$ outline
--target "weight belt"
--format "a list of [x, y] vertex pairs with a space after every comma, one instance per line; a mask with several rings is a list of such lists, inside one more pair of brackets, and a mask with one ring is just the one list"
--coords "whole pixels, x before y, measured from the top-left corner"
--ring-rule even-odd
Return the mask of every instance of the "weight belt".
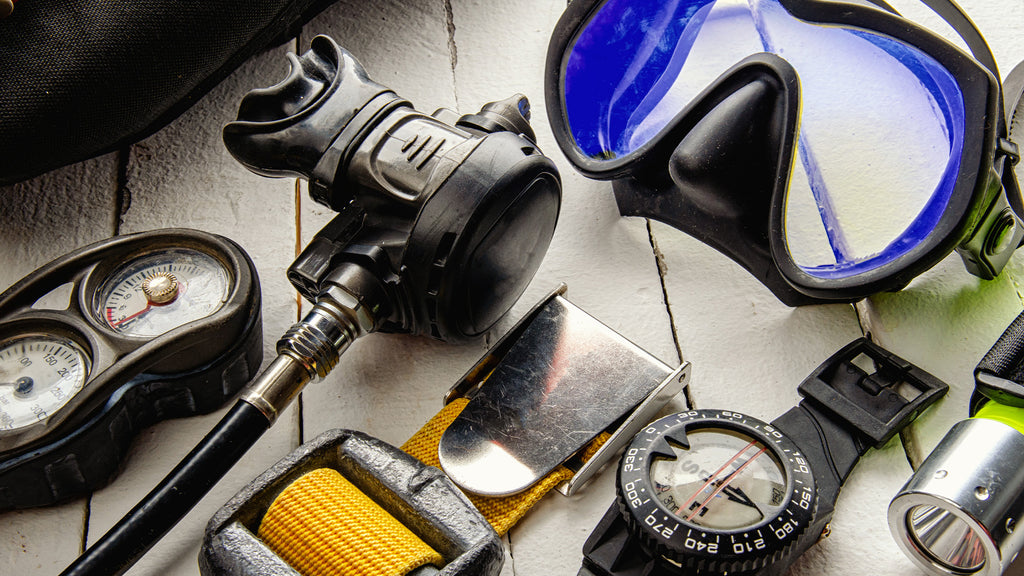
[[[400, 576], [426, 564], [443, 567], [442, 557], [397, 520], [332, 469], [321, 468], [302, 476], [286, 488], [275, 500], [262, 520], [258, 534], [268, 547], [304, 576], [338, 575], [353, 576]], [[505, 497], [488, 497], [471, 494], [467, 496], [499, 535], [504, 535], [551, 489], [572, 477], [575, 472], [563, 465], [558, 467], [525, 491]], [[469, 399], [459, 398], [449, 403], [402, 446], [402, 450], [428, 465], [439, 467], [438, 446], [441, 436], [468, 403]], [[604, 432], [588, 445], [583, 456], [585, 462], [610, 436]]]

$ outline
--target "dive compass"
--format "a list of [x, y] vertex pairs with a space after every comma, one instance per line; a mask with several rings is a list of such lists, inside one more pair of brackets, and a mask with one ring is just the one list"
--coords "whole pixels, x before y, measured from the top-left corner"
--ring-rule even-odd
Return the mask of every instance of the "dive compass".
[[861, 455], [871, 446], [881, 446], [948, 390], [943, 382], [862, 338], [835, 353], [798, 387], [805, 400], [770, 423], [738, 412], [723, 410], [695, 410], [663, 417], [639, 432], [622, 454], [617, 473], [617, 497], [585, 544], [581, 576], [781, 575], [801, 553], [818, 540], [831, 518], [841, 486]]
[[785, 554], [807, 528], [815, 510], [816, 499], [815, 482], [808, 462], [797, 445], [773, 426], [755, 418], [731, 411], [699, 410], [663, 417], [639, 433], [627, 449], [619, 469], [619, 507], [630, 511], [627, 520], [646, 546], [668, 560], [690, 568], [704, 568], [713, 572], [730, 573], [759, 568]]

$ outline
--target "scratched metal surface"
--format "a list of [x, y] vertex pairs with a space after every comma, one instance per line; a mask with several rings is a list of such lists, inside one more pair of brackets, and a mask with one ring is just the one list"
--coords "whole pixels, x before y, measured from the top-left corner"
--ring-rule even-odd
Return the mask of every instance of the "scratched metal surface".
[[[248, 89], [274, 84], [286, 73], [285, 51], [304, 51], [314, 34], [329, 33], [361, 60], [372, 77], [427, 111], [444, 106], [471, 113], [484, 103], [521, 92], [532, 98], [539, 144], [562, 169], [564, 200], [557, 233], [540, 272], [508, 319], [480, 342], [459, 346], [402, 336], [372, 335], [354, 345], [326, 381], [315, 383], [233, 471], [128, 574], [181, 576], [197, 574], [196, 557], [205, 521], [238, 489], [307, 438], [334, 427], [355, 428], [399, 445], [439, 408], [441, 396], [507, 327], [561, 281], [569, 285], [569, 299], [670, 365], [684, 358], [694, 363], [690, 395], [698, 408], [729, 408], [769, 420], [797, 402], [796, 385], [820, 360], [863, 333], [950, 383], [951, 394], [906, 433], [862, 459], [840, 497], [830, 537], [816, 545], [789, 571], [793, 576], [920, 574], [896, 548], [885, 525], [885, 507], [898, 488], [953, 423], [965, 416], [973, 366], [1022, 306], [1023, 259], [1019, 254], [1000, 278], [986, 283], [967, 274], [954, 254], [899, 293], [877, 295], [858, 304], [787, 308], [726, 257], [665, 225], [618, 217], [608, 183], [588, 181], [573, 172], [553, 141], [543, 110], [543, 64], [549, 33], [565, 5], [564, 0], [525, 0], [499, 3], [465, 0], [339, 2], [307, 25], [296, 40], [252, 59], [170, 126], [123, 152], [91, 160], [0, 191], [0, 290], [55, 256], [114, 234], [174, 226], [198, 228], [233, 238], [251, 254], [262, 278], [267, 358], [275, 340], [301, 313], [284, 273], [299, 243], [305, 243], [332, 214], [311, 202], [295, 181], [263, 179], [247, 172], [228, 155], [220, 141], [220, 127], [234, 117], [238, 101]], [[47, 509], [0, 514], [0, 574], [54, 575], [114, 523], [168, 471], [217, 420], [219, 415], [160, 423], [139, 435], [119, 479], [90, 497]], [[569, 499], [553, 494], [544, 499], [506, 538], [505, 575], [536, 576], [577, 573], [581, 545], [613, 497], [613, 476], [606, 471], [581, 494]], [[1024, 3], [1020, 0], [962, 0], [962, 4], [988, 38], [1004, 74], [1024, 56]], [[895, 6], [948, 36], [941, 23], [913, 0], [901, 0]]]

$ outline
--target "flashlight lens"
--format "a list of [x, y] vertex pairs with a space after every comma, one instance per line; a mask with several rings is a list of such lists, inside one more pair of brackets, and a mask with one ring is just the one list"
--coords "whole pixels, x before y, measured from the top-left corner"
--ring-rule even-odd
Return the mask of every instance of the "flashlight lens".
[[985, 552], [981, 540], [973, 529], [963, 520], [951, 513], [934, 505], [917, 505], [909, 511], [906, 518], [908, 530], [916, 545], [936, 562], [950, 570], [962, 573], [978, 571], [985, 563]]

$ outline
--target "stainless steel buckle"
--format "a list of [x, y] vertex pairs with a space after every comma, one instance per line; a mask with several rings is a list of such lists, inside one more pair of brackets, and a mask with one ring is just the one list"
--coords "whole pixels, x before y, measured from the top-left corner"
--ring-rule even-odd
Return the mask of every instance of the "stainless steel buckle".
[[[483, 357], [446, 395], [445, 403], [464, 396], [470, 402], [444, 433], [437, 450], [442, 468], [455, 483], [469, 492], [489, 496], [503, 496], [526, 490], [561, 464], [569, 465], [576, 474], [558, 489], [568, 496], [574, 493], [645, 425], [652, 420], [655, 414], [689, 382], [690, 365], [687, 361], [673, 369], [562, 297], [567, 289], [563, 284], [530, 312]], [[612, 435], [585, 464], [578, 453], [605, 430]]]

